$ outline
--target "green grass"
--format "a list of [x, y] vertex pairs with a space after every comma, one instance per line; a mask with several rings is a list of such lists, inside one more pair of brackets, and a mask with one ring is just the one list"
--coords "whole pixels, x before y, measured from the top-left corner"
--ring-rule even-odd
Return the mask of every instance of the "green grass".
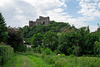
[[28, 67], [37, 67], [34, 61], [28, 57], [27, 56], [23, 56], [25, 59], [27, 66]]
[[14, 57], [7, 62], [7, 63], [2, 66], [5, 67], [14, 67], [16, 63], [14, 62], [17, 60], [17, 56], [15, 54]]
[[17, 55], [17, 59], [15, 63], [16, 63], [15, 66], [16, 67], [23, 67], [24, 61], [21, 55]]
[[[60, 56], [56, 55], [41, 55], [40, 53], [40, 57], [38, 53], [37, 56], [36, 55], [36, 54], [32, 56], [33, 60], [34, 59], [36, 58], [33, 56], [39, 57], [37, 58], [41, 58], [42, 61], [39, 62], [42, 63], [40, 62], [44, 62], [51, 65], [51, 67], [100, 67], [100, 58], [96, 57], [87, 57], [81, 56], [83, 57], [77, 57], [77, 58], [74, 56], [65, 56], [61, 54]], [[35, 62], [38, 62], [40, 60], [36, 59]], [[42, 64], [40, 64], [40, 65], [41, 65]], [[45, 66], [44, 65], [44, 67], [45, 67]]]
[[[11, 60], [8, 61], [9, 62], [3, 65], [3, 67], [23, 67], [24, 66], [24, 59], [25, 59], [25, 62], [26, 62], [27, 67], [36, 67], [34, 63], [29, 57], [23, 55], [20, 55], [18, 54], [12, 58]], [[23, 58], [25, 58], [23, 59]]]
[[52, 65], [48, 64], [45, 62], [40, 58], [38, 58], [30, 55], [27, 57], [30, 57], [35, 63], [37, 67], [52, 67]]
[[29, 67], [53, 67], [51, 65], [46, 63], [40, 58], [35, 57], [30, 55], [26, 55], [16, 54], [16, 56], [14, 56], [10, 61], [9, 59], [8, 63], [4, 64], [3, 67], [24, 67], [24, 62], [26, 62], [26, 66]]
[[26, 66], [29, 67], [100, 67], [100, 58], [98, 57], [87, 57], [81, 56], [83, 57], [77, 57], [77, 58], [73, 56], [69, 56], [61, 55], [60, 56], [56, 55], [46, 55], [42, 54], [42, 55], [38, 53], [34, 53], [30, 55], [26, 54], [27, 55], [23, 54], [17, 54], [10, 60], [8, 60], [10, 61], [3, 66], [4, 67], [23, 67], [24, 66], [24, 62], [26, 62]]
[[21, 55], [15, 55], [14, 57], [5, 64], [4, 63], [3, 67], [23, 67], [23, 63], [24, 63], [22, 58]]

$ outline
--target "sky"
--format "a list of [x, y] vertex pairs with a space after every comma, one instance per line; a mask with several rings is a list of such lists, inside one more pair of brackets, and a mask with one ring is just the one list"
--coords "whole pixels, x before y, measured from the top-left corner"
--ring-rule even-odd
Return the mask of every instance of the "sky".
[[22, 27], [26, 25], [28, 25], [29, 21], [29, 20], [33, 20], [34, 21], [38, 18], [40, 17], [38, 16], [42, 16], [46, 17], [49, 16], [51, 21], [53, 20], [59, 22], [63, 22], [68, 23], [75, 26], [76, 28], [80, 28], [85, 26], [89, 26], [91, 31], [92, 32], [96, 30], [97, 30], [98, 26], [97, 24], [99, 23], [100, 25], [100, 0], [0, 0], [0, 11], [3, 15], [3, 16], [5, 19], [7, 26], [18, 27]]

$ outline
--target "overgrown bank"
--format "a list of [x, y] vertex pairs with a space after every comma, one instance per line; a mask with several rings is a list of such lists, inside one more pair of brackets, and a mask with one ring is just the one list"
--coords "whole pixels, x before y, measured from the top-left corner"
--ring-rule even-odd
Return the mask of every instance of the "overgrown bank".
[[5, 45], [7, 46], [3, 45], [0, 45], [0, 65], [2, 65], [8, 62], [13, 56], [14, 52], [12, 47]]

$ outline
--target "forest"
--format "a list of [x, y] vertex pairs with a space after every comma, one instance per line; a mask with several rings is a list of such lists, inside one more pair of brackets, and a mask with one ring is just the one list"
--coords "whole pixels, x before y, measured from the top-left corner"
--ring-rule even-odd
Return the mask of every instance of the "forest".
[[98, 30], [94, 32], [90, 32], [89, 26], [85, 27], [78, 28], [80, 29], [74, 28], [76, 27], [72, 25], [72, 26], [68, 23], [58, 22], [52, 21], [50, 22], [52, 23], [47, 26], [42, 25], [44, 24], [40, 24], [37, 26], [30, 27], [28, 26], [24, 26], [23, 28], [19, 28], [22, 32], [23, 37], [24, 35], [24, 39], [27, 43], [28, 41], [32, 46], [33, 49], [38, 48], [45, 48], [43, 49], [47, 48], [51, 49], [51, 51], [58, 53], [56, 54], [62, 53], [66, 55], [77, 54], [78, 56], [87, 55], [94, 55], [94, 56], [99, 54], [99, 50], [97, 49], [100, 49], [99, 47], [100, 41], [100, 28], [96, 29]]

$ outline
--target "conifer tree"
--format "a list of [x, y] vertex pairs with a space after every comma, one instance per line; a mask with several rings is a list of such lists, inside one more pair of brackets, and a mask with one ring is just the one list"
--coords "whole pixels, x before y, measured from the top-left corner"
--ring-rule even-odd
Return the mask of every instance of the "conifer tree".
[[0, 12], [0, 44], [2, 42], [6, 42], [8, 35], [6, 24], [4, 18]]

